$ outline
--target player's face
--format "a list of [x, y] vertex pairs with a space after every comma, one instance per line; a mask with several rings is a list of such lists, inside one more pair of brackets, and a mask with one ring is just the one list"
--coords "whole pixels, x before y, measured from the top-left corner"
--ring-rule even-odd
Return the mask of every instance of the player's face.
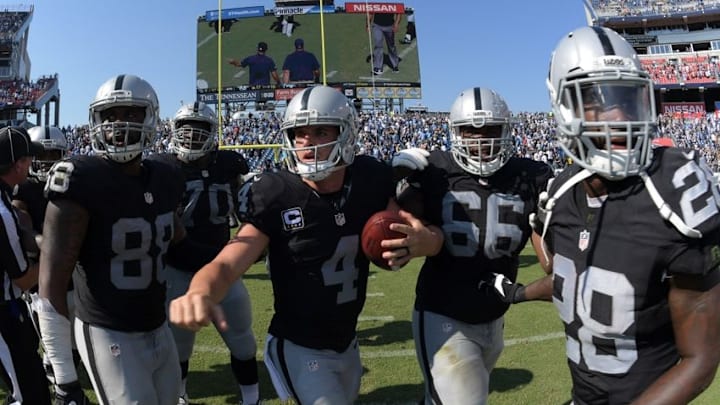
[[115, 123], [128, 123], [143, 124], [145, 117], [145, 107], [121, 106], [109, 108], [100, 112], [100, 115], [107, 144], [118, 146], [123, 146], [127, 144], [134, 144], [140, 142], [142, 134], [140, 130], [128, 130], [128, 128], [119, 128], [111, 125]]
[[[470, 153], [476, 156], [482, 155], [483, 160], [489, 160], [493, 158], [493, 156], [499, 152], [500, 142], [482, 142], [483, 140], [496, 139], [501, 138], [503, 127], [499, 125], [485, 125], [481, 127], [466, 126], [460, 127], [460, 133], [463, 139], [471, 142], [468, 147]], [[472, 143], [475, 139], [478, 142]]]
[[[586, 105], [584, 111], [584, 115], [586, 122], [606, 122], [610, 123], [615, 122], [625, 122], [633, 120], [633, 119], [621, 106], [617, 105], [606, 107], [595, 105]], [[616, 136], [611, 138], [611, 144], [613, 149], [627, 149], [627, 136]], [[593, 138], [593, 143], [599, 148], [605, 149], [606, 145], [601, 137]], [[598, 127], [588, 128], [589, 131], [602, 131], [602, 129]]]
[[24, 179], [28, 176], [30, 167], [32, 162], [32, 158], [30, 157], [22, 157], [15, 162], [15, 164], [18, 170], [21, 174]]
[[211, 125], [208, 123], [194, 121], [190, 121], [184, 123], [178, 130], [177, 136], [182, 139], [182, 146], [189, 149], [198, 150], [202, 149], [208, 139], [208, 135], [211, 129]]
[[299, 160], [303, 162], [312, 162], [318, 160], [326, 160], [329, 156], [335, 141], [337, 141], [339, 134], [339, 127], [330, 125], [309, 125], [311, 126], [298, 127], [293, 130], [294, 138], [294, 144], [295, 148], [305, 148], [296, 152]]

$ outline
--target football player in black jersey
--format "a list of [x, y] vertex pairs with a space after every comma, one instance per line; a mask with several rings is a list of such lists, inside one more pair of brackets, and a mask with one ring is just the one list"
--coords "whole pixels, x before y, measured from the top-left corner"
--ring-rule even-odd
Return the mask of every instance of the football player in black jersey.
[[[181, 106], [173, 119], [170, 145], [173, 155], [164, 156], [180, 166], [185, 176], [185, 191], [181, 204], [180, 215], [187, 232], [187, 237], [199, 243], [210, 244], [218, 253], [229, 239], [229, 215], [233, 214], [238, 188], [244, 174], [248, 173], [248, 166], [244, 158], [234, 151], [218, 150], [216, 140], [218, 124], [215, 112], [206, 103], [197, 102]], [[252, 330], [252, 318], [249, 294], [242, 280], [238, 279], [230, 288], [227, 295], [221, 302], [229, 327], [219, 331], [230, 352], [230, 366], [241, 391], [242, 404], [255, 405], [259, 398], [256, 356], [257, 346]], [[189, 403], [186, 392], [186, 384], [189, 363], [195, 339], [195, 332], [171, 325], [179, 355], [183, 382], [179, 404]], [[186, 292], [192, 277], [199, 267], [190, 268], [182, 261], [169, 260], [167, 271], [168, 302]]]
[[[56, 162], [65, 158], [68, 150], [66, 136], [59, 128], [51, 126], [37, 126], [29, 129], [28, 133], [33, 141], [44, 145], [44, 151], [34, 158], [30, 169], [27, 181], [17, 186], [14, 191], [12, 204], [18, 209], [26, 212], [31, 220], [32, 227], [38, 247], [42, 240], [42, 228], [44, 220], [46, 207], [48, 202], [44, 194], [44, 189], [50, 169]], [[52, 367], [46, 354], [43, 359], [45, 369], [49, 380], [54, 383], [54, 377]], [[71, 319], [73, 311], [72, 282], [68, 285], [68, 293], [67, 297], [69, 312]], [[26, 292], [30, 299], [30, 306], [33, 307], [37, 301], [37, 293]], [[73, 359], [76, 367], [79, 363], [79, 355], [74, 348], [73, 353]]]
[[[268, 247], [267, 263], [273, 287], [275, 312], [271, 321], [265, 352], [265, 363], [280, 399], [286, 401], [293, 397], [299, 403], [352, 404], [358, 394], [362, 371], [356, 334], [357, 319], [365, 303], [369, 264], [361, 249], [360, 234], [366, 221], [376, 212], [387, 208], [396, 209], [391, 168], [368, 155], [355, 156], [358, 129], [355, 109], [343, 94], [330, 87], [318, 86], [303, 90], [289, 102], [281, 128], [285, 136], [283, 149], [289, 170], [263, 173], [245, 183], [239, 193], [238, 215], [242, 224], [236, 236], [213, 261], [195, 275], [186, 294], [170, 303], [171, 322], [196, 330], [212, 321], [225, 325], [226, 321], [218, 304], [234, 281], [245, 272]], [[414, 239], [412, 249], [421, 250], [437, 236], [410, 232]]]
[[572, 399], [575, 404], [687, 404], [712, 383], [720, 358], [720, 190], [710, 170], [695, 151], [671, 147], [650, 147], [657, 130], [653, 85], [631, 45], [615, 31], [601, 27], [581, 27], [562, 38], [552, 55], [548, 84], [553, 109], [557, 123], [557, 141], [575, 163], [560, 173], [547, 192], [543, 215], [539, 217], [534, 229], [543, 234], [546, 245], [539, 255], [553, 274], [525, 287], [505, 281], [496, 283], [503, 295], [513, 302], [539, 298], [552, 299], [565, 326], [567, 357], [573, 384]]
[[[456, 99], [450, 110], [451, 146], [450, 151], [434, 151], [428, 154], [415, 149], [402, 150], [393, 158], [393, 166], [398, 169], [414, 169], [407, 178], [407, 187], [399, 197], [400, 205], [440, 228], [444, 234], [444, 244], [437, 254], [426, 258], [418, 278], [413, 316], [413, 331], [418, 359], [425, 379], [425, 404], [487, 404], [490, 374], [503, 348], [503, 316], [509, 306], [497, 296], [488, 281], [497, 273], [515, 281], [519, 263], [519, 255], [531, 235], [528, 218], [536, 209], [538, 196], [552, 175], [551, 168], [544, 163], [522, 158], [513, 157], [514, 143], [511, 133], [511, 114], [504, 99], [496, 92], [488, 88], [476, 87], [464, 90]], [[385, 246], [394, 247], [395, 241], [384, 241]]]
[[174, 165], [142, 159], [143, 151], [153, 142], [159, 119], [158, 99], [152, 86], [140, 77], [122, 74], [101, 84], [89, 109], [91, 137], [94, 156], [74, 156], [53, 165], [44, 190], [49, 200], [45, 217], [41, 250], [38, 312], [43, 342], [51, 361], [58, 386], [56, 396], [60, 403], [71, 403], [79, 389], [76, 370], [72, 363], [66, 289], [72, 274], [75, 288], [75, 317], [73, 330], [76, 343], [100, 404], [132, 403], [176, 405], [180, 389], [180, 370], [177, 350], [166, 320], [166, 289], [164, 268], [167, 254], [185, 254], [187, 262], [210, 260], [214, 255], [203, 256], [184, 236], [185, 230], [176, 211], [184, 190], [183, 176]]

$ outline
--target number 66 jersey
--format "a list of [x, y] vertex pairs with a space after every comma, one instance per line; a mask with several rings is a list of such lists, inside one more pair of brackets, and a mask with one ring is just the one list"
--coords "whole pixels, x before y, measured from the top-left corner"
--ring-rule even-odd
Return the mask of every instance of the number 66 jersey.
[[[565, 328], [567, 339], [566, 350], [576, 396], [588, 403], [630, 403], [664, 372], [679, 361], [668, 302], [669, 278], [679, 275], [701, 277], [717, 268], [720, 257], [718, 231], [720, 227], [720, 192], [708, 168], [692, 152], [674, 148], [659, 148], [654, 151], [654, 160], [646, 172], [651, 182], [644, 182], [640, 175], [605, 183], [608, 193], [603, 199], [589, 198], [581, 182], [559, 196], [553, 209], [547, 237], [553, 256], [553, 299]], [[660, 215], [657, 204], [648, 190], [654, 187], [667, 205], [687, 226], [699, 232], [689, 237]], [[573, 165], [561, 173], [551, 187], [550, 195], [581, 169]]]
[[514, 281], [517, 275], [519, 256], [531, 233], [528, 216], [536, 211], [538, 195], [545, 187], [552, 174], [550, 166], [545, 163], [517, 157], [510, 158], [505, 165], [491, 176], [483, 178], [467, 172], [457, 164], [450, 152], [433, 151], [428, 158], [429, 166], [408, 178], [409, 186], [420, 192], [425, 219], [441, 228], [444, 234], [444, 246], [437, 255], [426, 258], [419, 275], [416, 290], [415, 310], [430, 311], [467, 323], [474, 324], [490, 322], [502, 316], [510, 306], [501, 301], [490, 285], [485, 282], [492, 273], [500, 273]]

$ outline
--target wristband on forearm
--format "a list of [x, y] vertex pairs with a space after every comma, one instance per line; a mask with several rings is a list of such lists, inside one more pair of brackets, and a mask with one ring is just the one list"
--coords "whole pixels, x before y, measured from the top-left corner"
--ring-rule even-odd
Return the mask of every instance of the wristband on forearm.
[[77, 381], [78, 378], [73, 359], [72, 351], [71, 324], [68, 318], [58, 313], [46, 297], [38, 300], [36, 308], [38, 314], [38, 318], [43, 346], [52, 366], [56, 384], [64, 384]]
[[512, 303], [518, 303], [527, 301], [526, 294], [526, 288], [525, 286], [521, 284], [517, 284], [517, 287], [514, 293], [514, 295], [512, 299]]

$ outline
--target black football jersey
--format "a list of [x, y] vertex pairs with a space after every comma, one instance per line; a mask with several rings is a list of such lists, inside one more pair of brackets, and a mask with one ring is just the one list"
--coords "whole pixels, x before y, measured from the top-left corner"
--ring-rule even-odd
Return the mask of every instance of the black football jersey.
[[[664, 201], [690, 226], [702, 231], [704, 237], [697, 239], [685, 237], [671, 224], [661, 217], [641, 178], [634, 176], [621, 181], [607, 182], [608, 194], [604, 201], [588, 198], [581, 182], [558, 197], [549, 224], [548, 239], [553, 256], [554, 301], [565, 327], [567, 338], [566, 350], [574, 385], [574, 397], [586, 403], [629, 403], [678, 360], [668, 303], [669, 282], [667, 278], [679, 274], [700, 276], [717, 269], [717, 260], [710, 250], [718, 246], [720, 191], [711, 181], [712, 174], [694, 153], [675, 148], [657, 149], [653, 162], [647, 172]], [[550, 195], [581, 168], [572, 165], [561, 173], [551, 187]]]
[[508, 305], [501, 302], [490, 286], [484, 282], [492, 272], [504, 274], [512, 280], [516, 279], [520, 252], [524, 247], [531, 233], [528, 218], [529, 214], [536, 211], [538, 194], [543, 190], [552, 174], [551, 168], [544, 163], [522, 158], [512, 158], [498, 171], [490, 177], [484, 178], [470, 174], [457, 165], [450, 152], [433, 151], [428, 158], [429, 166], [409, 178], [408, 182], [422, 193], [425, 219], [443, 229], [445, 243], [439, 254], [427, 258], [420, 272], [416, 289], [415, 309], [428, 310], [465, 322], [474, 324], [494, 320], [506, 313]]
[[185, 190], [178, 213], [187, 231], [188, 237], [201, 243], [221, 248], [227, 243], [229, 236], [229, 221], [228, 216], [234, 211], [236, 194], [239, 186], [238, 180], [239, 176], [248, 173], [248, 167], [243, 157], [234, 151], [218, 150], [210, 153], [208, 167], [198, 167], [192, 164], [182, 164], [173, 154], [153, 155], [152, 159], [168, 159], [179, 166], [184, 175]]
[[268, 331], [275, 336], [288, 339], [302, 346], [319, 349], [345, 350], [355, 336], [356, 323], [365, 301], [369, 262], [361, 250], [360, 237], [363, 226], [372, 214], [385, 208], [394, 194], [394, 186], [390, 167], [369, 156], [356, 156], [354, 163], [346, 169], [343, 191], [329, 195], [319, 195], [296, 175], [285, 171], [263, 173], [244, 184], [239, 193], [237, 213], [241, 222], [251, 223], [270, 238], [267, 261], [274, 292], [274, 314]]
[[44, 195], [45, 182], [44, 182], [33, 176], [29, 176], [26, 182], [20, 184], [14, 189], [13, 200], [18, 200], [23, 202], [27, 206], [29, 214], [31, 218], [34, 231], [41, 234], [44, 220], [46, 207], [48, 202]]
[[124, 174], [118, 164], [97, 156], [75, 156], [54, 166], [45, 190], [49, 200], [69, 199], [85, 208], [90, 216], [87, 231], [79, 257], [79, 264], [74, 278], [76, 295], [76, 315], [85, 322], [115, 330], [128, 331], [146, 331], [158, 328], [165, 320], [165, 256], [174, 232], [174, 214], [183, 192], [182, 174], [170, 165], [155, 161], [143, 161], [143, 175], [135, 177]]

